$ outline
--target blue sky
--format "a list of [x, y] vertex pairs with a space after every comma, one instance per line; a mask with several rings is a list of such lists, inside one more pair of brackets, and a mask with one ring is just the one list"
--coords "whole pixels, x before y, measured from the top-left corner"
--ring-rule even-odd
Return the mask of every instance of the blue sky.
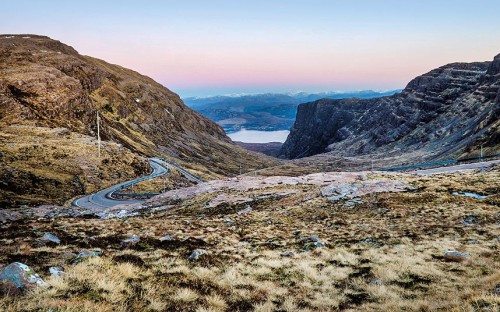
[[2, 33], [32, 33], [46, 35], [70, 45], [83, 54], [90, 55], [136, 70], [153, 78], [183, 96], [235, 93], [298, 91], [312, 91], [402, 88], [411, 78], [444, 64], [457, 61], [474, 61], [489, 60], [500, 51], [500, 1], [483, 0], [471, 1], [394, 1], [390, 0], [370, 1], [279, 0], [259, 1], [194, 0], [176, 1], [1, 1], [0, 28]]

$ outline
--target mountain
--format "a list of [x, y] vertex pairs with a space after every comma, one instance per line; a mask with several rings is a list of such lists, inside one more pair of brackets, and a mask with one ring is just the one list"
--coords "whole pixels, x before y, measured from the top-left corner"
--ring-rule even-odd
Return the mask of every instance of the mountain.
[[298, 158], [328, 152], [333, 155], [342, 156], [355, 156], [371, 154], [380, 157], [407, 155], [419, 156], [424, 160], [443, 159], [453, 157], [478, 156], [481, 144], [486, 154], [498, 154], [500, 141], [500, 54], [490, 62], [455, 63], [442, 66], [412, 80], [401, 93], [390, 96], [372, 99], [346, 99], [338, 100], [324, 99], [299, 105], [296, 121], [279, 154], [285, 158]]
[[328, 98], [337, 99], [354, 97], [361, 98], [371, 98], [392, 95], [400, 90], [381, 92], [369, 90], [365, 91], [309, 93], [303, 92], [291, 94], [278, 94], [272, 93], [248, 95], [221, 96], [205, 97], [190, 97], [182, 99], [188, 106], [210, 119], [215, 121], [225, 129], [226, 133], [230, 133], [238, 131], [243, 128], [250, 130], [272, 131], [277, 130], [289, 130], [292, 126], [295, 120], [297, 106], [301, 103], [317, 100], [323, 98]]
[[[245, 172], [274, 163], [261, 155], [253, 154], [233, 144], [220, 126], [187, 107], [177, 95], [150, 78], [128, 69], [92, 57], [80, 55], [74, 48], [44, 36], [30, 35], [0, 35], [0, 185], [0, 205], [19, 205], [24, 204], [61, 202], [76, 195], [90, 192], [103, 187], [150, 171], [145, 157], [160, 156], [175, 162], [206, 178], [220, 177], [239, 173], [241, 163]], [[96, 134], [97, 128], [96, 115], [100, 111], [103, 146], [102, 157], [98, 159]]]

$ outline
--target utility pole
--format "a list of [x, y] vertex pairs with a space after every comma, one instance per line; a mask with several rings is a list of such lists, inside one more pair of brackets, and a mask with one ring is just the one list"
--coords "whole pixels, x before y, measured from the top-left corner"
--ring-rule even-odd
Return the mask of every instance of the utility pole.
[[97, 131], [98, 147], [98, 156], [100, 159], [101, 155], [101, 146], [100, 129], [100, 118], [98, 110], [97, 112]]
[[374, 169], [374, 163], [372, 159], [371, 161], [371, 171], [375, 170]]
[[239, 173], [241, 176], [242, 172], [242, 166], [240, 163], [239, 167], [239, 171], [240, 171]]
[[480, 159], [482, 163], [483, 160], [483, 144], [481, 144], [480, 155]]

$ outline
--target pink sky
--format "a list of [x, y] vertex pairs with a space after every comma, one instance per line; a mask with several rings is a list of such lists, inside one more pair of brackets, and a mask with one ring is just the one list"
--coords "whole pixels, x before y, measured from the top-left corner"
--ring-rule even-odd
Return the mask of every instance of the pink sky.
[[334, 0], [274, 0], [270, 1], [188, 0], [184, 1], [154, 0], [143, 2], [125, 0], [89, 1], [84, 2], [53, 0], [42, 1], [18, 0], [2, 4], [0, 15], [3, 33], [32, 33], [46, 35], [71, 45], [80, 52], [132, 69], [149, 76], [183, 96], [234, 93], [355, 90], [366, 89], [394, 89], [404, 87], [411, 79], [432, 69], [451, 62], [491, 60], [500, 50], [500, 1], [496, 0], [431, 0], [412, 1], [390, 0], [371, 1], [367, 0], [340, 1]]

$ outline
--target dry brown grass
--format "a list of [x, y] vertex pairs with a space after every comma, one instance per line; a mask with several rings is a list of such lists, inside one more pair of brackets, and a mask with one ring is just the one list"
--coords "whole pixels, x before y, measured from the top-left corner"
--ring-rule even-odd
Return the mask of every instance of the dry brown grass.
[[[122, 220], [81, 220], [77, 219], [33, 220], [5, 226], [2, 230], [0, 264], [23, 260], [45, 277], [48, 265], [64, 264], [67, 273], [62, 278], [48, 279], [49, 287], [39, 289], [20, 298], [0, 298], [0, 307], [7, 311], [29, 311], [52, 308], [56, 311], [342, 311], [498, 311], [500, 301], [493, 291], [500, 282], [500, 260], [498, 254], [499, 170], [479, 174], [469, 173], [430, 177], [396, 176], [419, 188], [410, 192], [373, 194], [364, 197], [361, 203], [349, 208], [338, 202], [332, 203], [318, 196], [318, 188], [303, 185], [285, 186], [301, 192], [283, 197], [266, 199], [252, 203], [253, 211], [245, 215], [235, 214], [241, 207], [204, 208], [207, 202], [218, 194], [205, 194], [178, 204], [176, 210]], [[100, 258], [93, 258], [76, 265], [66, 264], [63, 252], [79, 250], [83, 248], [101, 248], [105, 254]], [[63, 245], [56, 248], [33, 248], [35, 237], [28, 234], [35, 227], [39, 233], [50, 230], [63, 239]], [[471, 253], [472, 259], [469, 263], [446, 262], [442, 256], [449, 249]], [[304, 252], [302, 237], [316, 233], [327, 247]], [[139, 234], [143, 240], [130, 250], [120, 250], [120, 240], [132, 234]], [[489, 195], [485, 200], [451, 195], [449, 191], [472, 191]], [[194, 262], [186, 260], [189, 253], [195, 248], [204, 248], [211, 253]], [[251, 197], [263, 192], [281, 192], [285, 185], [268, 189], [255, 189], [244, 194]], [[24, 240], [28, 247], [20, 250], [17, 243], [3, 244], [8, 240], [17, 241]], [[174, 235], [175, 241], [159, 242], [158, 238], [166, 234]], [[464, 217], [475, 215], [476, 224], [464, 225]], [[281, 257], [281, 252], [295, 251], [295, 257]]]
[[63, 128], [50, 128], [26, 126], [19, 125], [15, 126], [0, 125], [0, 151], [2, 156], [1, 179], [8, 182], [9, 186], [0, 190], [0, 205], [7, 207], [17, 207], [24, 204], [32, 205], [37, 204], [63, 204], [64, 200], [83, 193], [90, 193], [117, 183], [148, 173], [150, 169], [146, 159], [138, 156], [117, 144], [109, 142], [102, 142], [102, 158], [98, 159], [97, 141], [93, 137], [77, 134]]

